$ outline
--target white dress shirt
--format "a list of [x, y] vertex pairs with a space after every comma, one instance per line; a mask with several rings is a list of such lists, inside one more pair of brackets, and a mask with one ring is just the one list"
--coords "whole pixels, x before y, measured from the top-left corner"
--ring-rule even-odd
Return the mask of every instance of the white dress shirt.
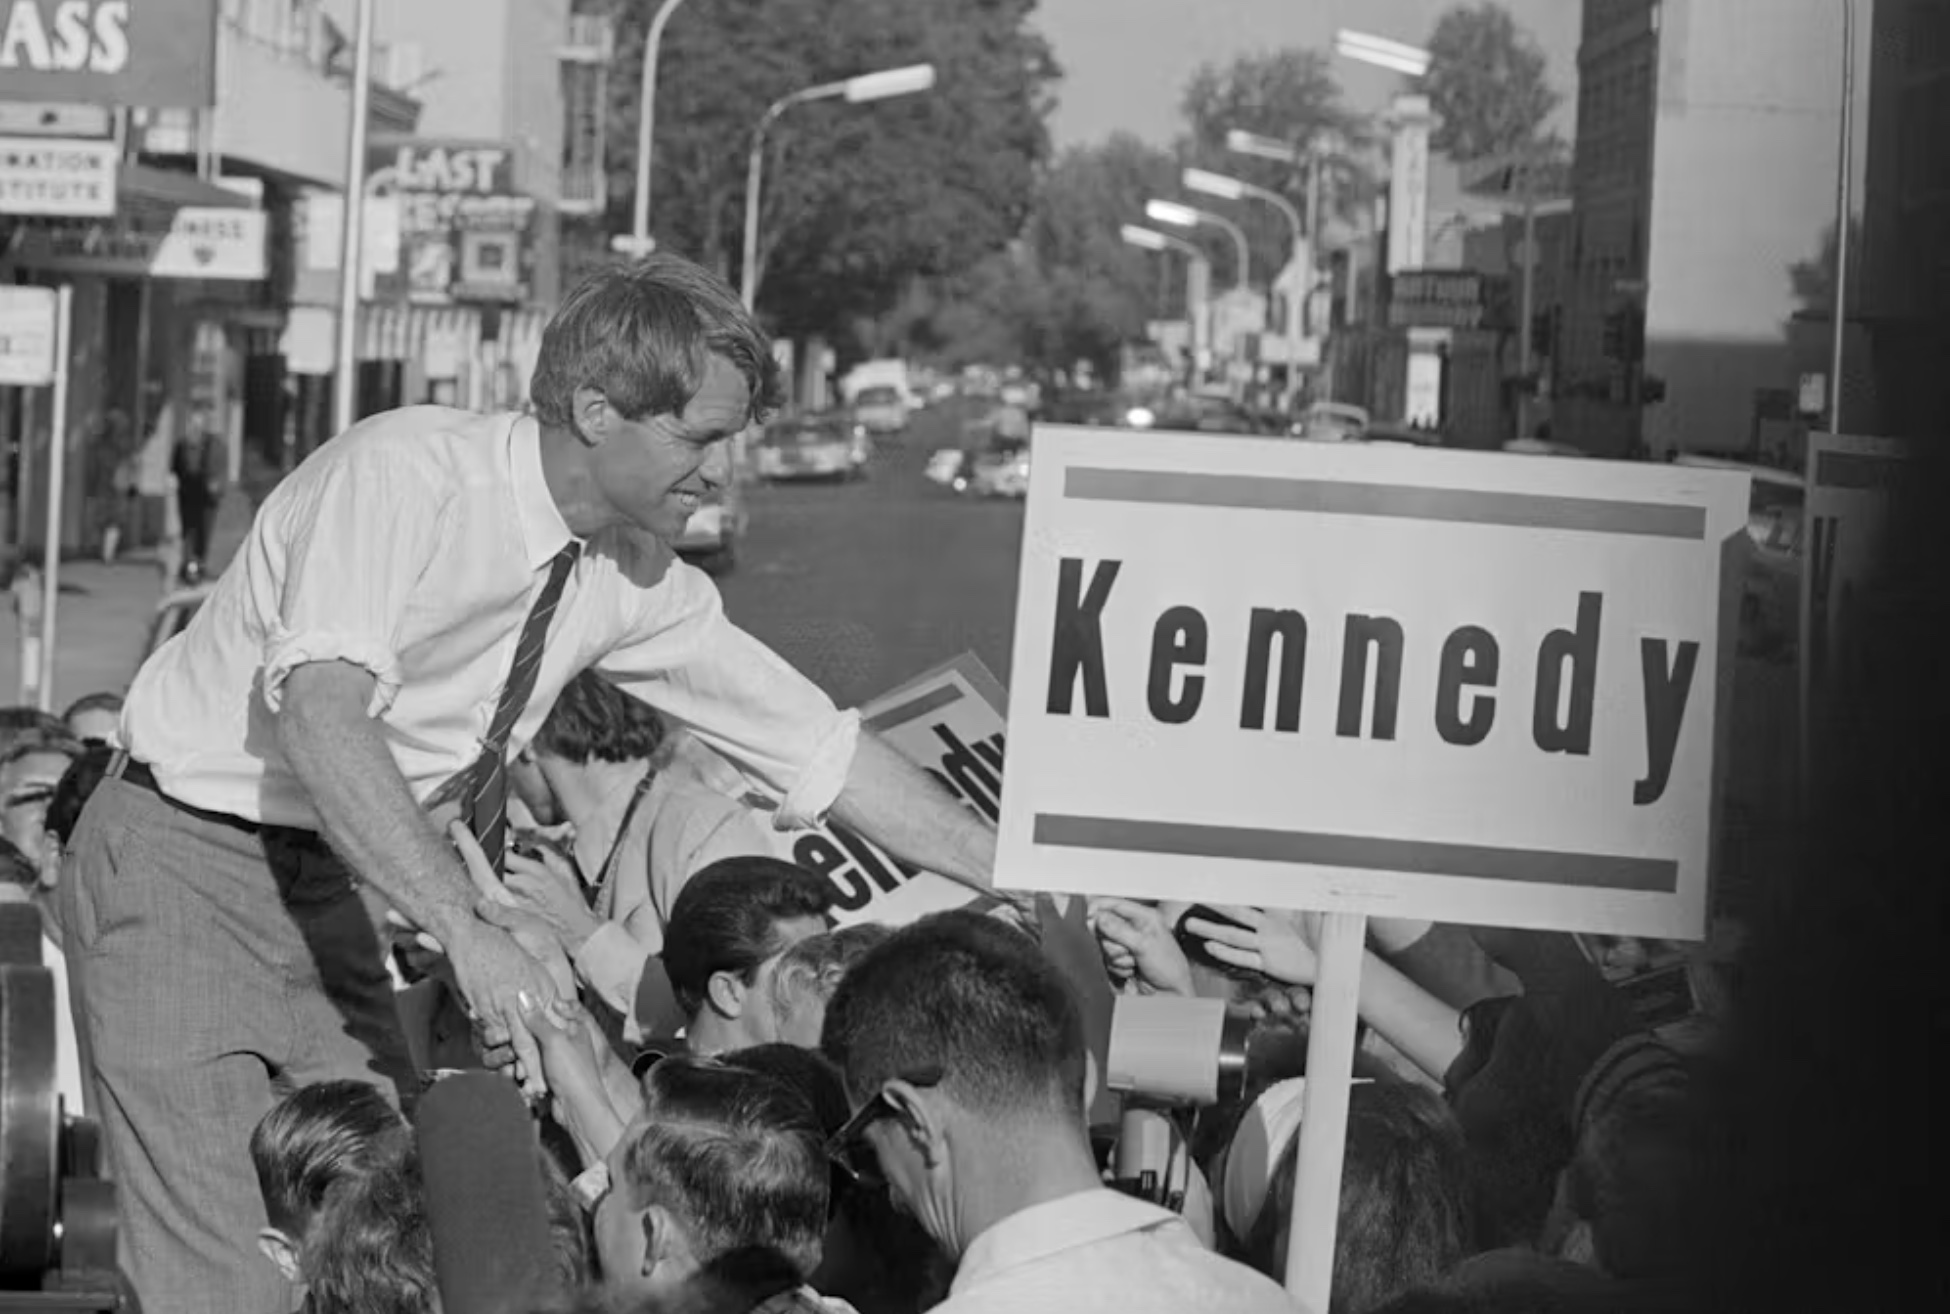
[[1003, 1219], [976, 1237], [962, 1258], [948, 1298], [936, 1308], [938, 1314], [1152, 1314], [1296, 1314], [1301, 1308], [1271, 1279], [1207, 1250], [1177, 1214], [1108, 1189], [1092, 1189], [1030, 1208]]
[[[289, 672], [306, 663], [343, 660], [371, 671], [377, 682], [370, 708], [405, 779], [422, 801], [480, 753], [525, 620], [553, 559], [573, 538], [546, 486], [535, 419], [509, 414], [486, 416], [440, 407], [411, 407], [370, 418], [321, 448], [267, 497], [236, 557], [188, 627], [145, 662], [128, 696], [124, 727], [130, 754], [153, 768], [162, 791], [186, 804], [266, 824], [317, 829], [314, 807], [277, 748], [276, 716]], [[588, 538], [554, 615], [534, 691], [507, 747], [511, 754], [532, 739], [566, 682], [591, 666], [738, 764], [754, 786], [783, 802], [776, 824], [793, 829], [823, 816], [844, 784], [858, 733], [858, 713], [839, 711], [815, 685], [725, 617], [715, 584], [646, 534], [611, 528]]]

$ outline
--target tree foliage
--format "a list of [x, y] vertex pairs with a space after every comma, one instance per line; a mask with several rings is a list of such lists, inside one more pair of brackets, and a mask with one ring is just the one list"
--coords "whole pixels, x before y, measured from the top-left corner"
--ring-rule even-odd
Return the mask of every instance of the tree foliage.
[[[938, 76], [932, 92], [855, 106], [836, 99], [793, 106], [770, 132], [761, 196], [759, 308], [776, 331], [833, 333], [856, 316], [885, 310], [915, 276], [967, 270], [1013, 238], [1030, 206], [1037, 164], [1047, 155], [1046, 118], [1055, 66], [1046, 43], [1028, 27], [1032, 0], [712, 0], [677, 10], [663, 36], [653, 157], [651, 233], [661, 242], [737, 280], [742, 238], [746, 166], [754, 131], [768, 105], [794, 91], [880, 69], [932, 61]], [[611, 73], [609, 231], [628, 231], [632, 211], [643, 41], [655, 4], [609, 0], [618, 25], [618, 55]]]
[[1433, 57], [1423, 84], [1438, 121], [1431, 137], [1431, 147], [1455, 160], [1475, 160], [1514, 151], [1537, 142], [1561, 96], [1547, 84], [1547, 60], [1534, 38], [1498, 2], [1483, 0], [1475, 5], [1461, 4], [1448, 9], [1439, 18], [1425, 46]]
[[[1304, 214], [1307, 181], [1305, 167], [1232, 152], [1226, 146], [1227, 133], [1235, 128], [1284, 142], [1304, 152], [1320, 151], [1324, 159], [1322, 201], [1324, 216], [1350, 217], [1372, 200], [1371, 182], [1355, 158], [1368, 133], [1365, 123], [1344, 105], [1329, 56], [1317, 50], [1286, 49], [1243, 55], [1224, 65], [1208, 64], [1195, 71], [1180, 102], [1188, 131], [1179, 148], [1186, 163], [1251, 182], [1280, 194]], [[1193, 197], [1188, 202], [1223, 213], [1247, 231], [1254, 283], [1268, 283], [1289, 258], [1290, 231], [1282, 215], [1261, 203], [1237, 204]], [[1199, 236], [1215, 254], [1215, 271], [1229, 272], [1235, 257], [1230, 239], [1207, 228]]]

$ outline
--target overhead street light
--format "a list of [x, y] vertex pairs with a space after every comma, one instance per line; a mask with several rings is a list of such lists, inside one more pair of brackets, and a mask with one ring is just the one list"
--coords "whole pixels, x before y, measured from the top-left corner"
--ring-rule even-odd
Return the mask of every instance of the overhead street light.
[[632, 231], [628, 236], [612, 239], [612, 248], [641, 260], [655, 249], [649, 234], [651, 191], [651, 165], [654, 136], [657, 78], [661, 39], [667, 23], [684, 0], [663, 0], [650, 23], [644, 44], [639, 99], [639, 125]]
[[1296, 147], [1288, 142], [1239, 129], [1232, 129], [1227, 132], [1225, 140], [1226, 148], [1233, 152], [1291, 164], [1300, 164], [1304, 154]]
[[1125, 224], [1120, 227], [1120, 237], [1128, 244], [1153, 252], [1175, 251], [1187, 257], [1185, 301], [1195, 362], [1204, 348], [1205, 299], [1201, 289], [1209, 283], [1210, 260], [1204, 251], [1193, 243], [1156, 230], [1133, 224]]
[[1162, 199], [1153, 199], [1147, 202], [1146, 217], [1152, 221], [1187, 228], [1205, 224], [1226, 230], [1234, 242], [1236, 254], [1236, 270], [1235, 287], [1239, 290], [1247, 289], [1249, 279], [1249, 248], [1243, 228], [1220, 215]]
[[757, 286], [757, 260], [759, 209], [766, 135], [771, 125], [790, 107], [815, 100], [842, 99], [850, 103], [863, 103], [931, 90], [935, 83], [937, 71], [931, 62], [877, 71], [802, 89], [773, 102], [757, 124], [749, 159], [745, 204], [741, 296], [747, 310], [754, 308]]
[[1434, 57], [1428, 50], [1370, 34], [1344, 29], [1335, 32], [1335, 50], [1338, 55], [1392, 70], [1416, 78], [1426, 75]]
[[[1276, 192], [1236, 178], [1197, 168], [1186, 168], [1180, 178], [1185, 189], [1229, 200], [1256, 200], [1275, 206], [1287, 221], [1290, 234], [1290, 260], [1300, 266], [1299, 293], [1288, 298], [1284, 328], [1287, 350], [1287, 391], [1290, 398], [1298, 388], [1302, 307], [1312, 298], [1316, 260], [1308, 240], [1318, 216], [1311, 205], [1304, 235], [1301, 214], [1292, 204]], [[1310, 201], [1317, 198], [1317, 189], [1309, 186]]]

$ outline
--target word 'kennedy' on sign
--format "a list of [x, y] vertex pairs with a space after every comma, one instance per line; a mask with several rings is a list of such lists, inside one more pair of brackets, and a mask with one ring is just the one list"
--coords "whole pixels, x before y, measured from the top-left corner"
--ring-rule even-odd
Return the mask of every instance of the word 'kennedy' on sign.
[[[1592, 749], [1593, 706], [1603, 606], [1602, 593], [1582, 592], [1574, 628], [1551, 630], [1538, 646], [1529, 734], [1541, 752], [1588, 755]], [[1060, 569], [1046, 711], [1052, 715], [1072, 715], [1081, 689], [1082, 715], [1109, 718], [1102, 615], [1123, 562], [1096, 562], [1087, 587], [1082, 582], [1086, 562], [1064, 557]], [[1235, 645], [1244, 671], [1237, 723], [1243, 730], [1268, 730], [1278, 733], [1300, 732], [1310, 630], [1306, 614], [1292, 607], [1255, 607]], [[1400, 621], [1390, 616], [1353, 614], [1346, 616], [1338, 654], [1340, 675], [1332, 733], [1343, 738], [1397, 739], [1403, 700], [1402, 682], [1406, 634]], [[1497, 636], [1482, 626], [1465, 624], [1442, 637], [1433, 696], [1432, 730], [1445, 743], [1466, 748], [1484, 743], [1496, 722], [1501, 649]], [[1161, 724], [1183, 724], [1205, 710], [1206, 674], [1213, 647], [1210, 622], [1197, 606], [1179, 603], [1162, 610], [1153, 626], [1146, 672], [1145, 708]], [[1637, 807], [1655, 803], [1665, 792], [1701, 644], [1641, 637], [1646, 773], [1631, 789]]]
[[1039, 435], [1018, 604], [1010, 785], [1001, 809], [999, 886], [1352, 911], [1473, 923], [1684, 937], [1701, 932], [1732, 620], [1748, 492], [1745, 475], [1646, 464], [1055, 428]]

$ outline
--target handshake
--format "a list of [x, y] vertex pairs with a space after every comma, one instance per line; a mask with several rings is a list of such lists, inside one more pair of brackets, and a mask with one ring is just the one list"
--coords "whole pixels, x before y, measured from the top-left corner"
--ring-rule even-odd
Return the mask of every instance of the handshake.
[[472, 1020], [487, 1067], [512, 1072], [530, 1099], [547, 1095], [550, 1081], [540, 1042], [555, 1030], [582, 1030], [586, 1016], [579, 1006], [571, 956], [601, 925], [584, 896], [572, 862], [554, 847], [551, 836], [522, 832], [509, 848], [506, 880], [494, 871], [474, 835], [458, 820], [446, 830], [473, 883], [473, 918], [447, 930], [444, 943], [392, 908], [385, 916], [394, 931], [411, 937], [407, 957], [455, 990]]

